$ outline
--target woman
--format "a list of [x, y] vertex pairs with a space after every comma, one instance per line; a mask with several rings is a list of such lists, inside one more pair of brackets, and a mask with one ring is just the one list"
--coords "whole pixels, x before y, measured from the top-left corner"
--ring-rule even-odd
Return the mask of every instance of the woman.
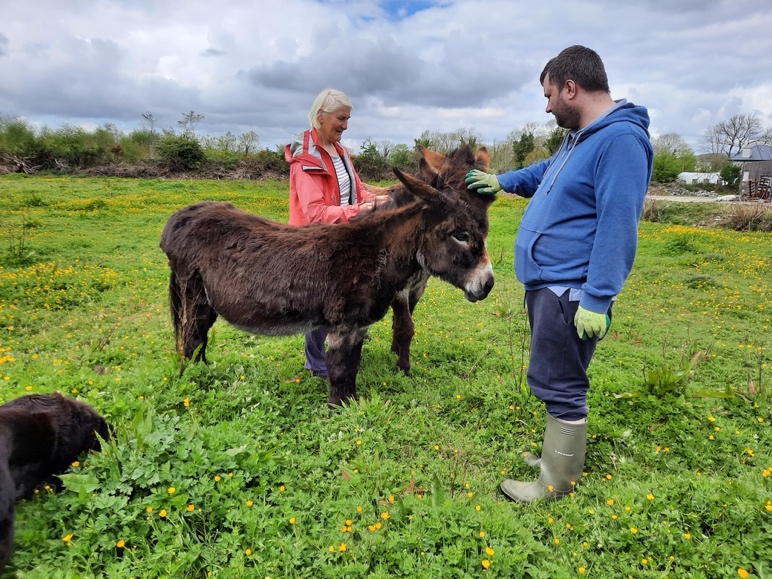
[[[325, 223], [343, 223], [362, 213], [370, 211], [375, 207], [376, 196], [365, 190], [354, 168], [347, 150], [340, 143], [353, 107], [347, 95], [339, 90], [325, 89], [314, 100], [309, 115], [310, 129], [296, 136], [292, 143], [285, 146], [285, 157], [290, 166], [290, 201], [289, 210], [290, 224], [300, 226], [318, 222]], [[322, 327], [305, 334], [306, 367], [316, 376], [326, 378], [327, 374], [324, 345], [327, 333], [326, 328]]]

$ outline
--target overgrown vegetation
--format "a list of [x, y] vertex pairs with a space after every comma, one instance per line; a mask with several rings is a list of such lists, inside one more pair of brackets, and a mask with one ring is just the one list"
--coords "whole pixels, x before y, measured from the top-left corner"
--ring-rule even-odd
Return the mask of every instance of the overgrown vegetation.
[[399, 374], [391, 351], [390, 319], [374, 324], [364, 348], [359, 403], [331, 413], [326, 407], [327, 384], [303, 370], [302, 337], [255, 337], [217, 321], [211, 336], [208, 365], [186, 364], [181, 376], [167, 308], [167, 266], [157, 241], [166, 219], [183, 205], [205, 199], [226, 200], [255, 213], [286, 222], [286, 181], [167, 180], [1, 175], [4, 205], [0, 229], [6, 236], [8, 223], [35, 223], [24, 234], [31, 261], [18, 264], [6, 244], [0, 245], [0, 388], [3, 401], [29, 393], [59, 391], [91, 403], [114, 425], [116, 436], [101, 453], [85, 456], [64, 475], [67, 489], [58, 495], [46, 489], [18, 506], [16, 545], [8, 575], [34, 579], [105, 577], [411, 577], [767, 577], [772, 559], [772, 437], [770, 404], [769, 345], [772, 244], [770, 234], [662, 222], [640, 224], [640, 251], [632, 274], [614, 309], [614, 321], [591, 366], [589, 443], [585, 472], [574, 496], [555, 503], [513, 505], [496, 491], [503, 477], [534, 478], [520, 452], [539, 449], [545, 419], [542, 405], [529, 394], [524, 378], [529, 342], [521, 289], [512, 272], [512, 244], [526, 201], [502, 196], [492, 205], [489, 244], [497, 280], [489, 299], [470, 305], [455, 288], [433, 279], [417, 310], [412, 378]]
[[[195, 128], [205, 116], [189, 110], [176, 124], [176, 128], [157, 129], [158, 120], [150, 113], [143, 113], [143, 127], [124, 134], [113, 125], [106, 124], [92, 131], [67, 125], [55, 130], [44, 128], [37, 130], [22, 119], [0, 116], [0, 173], [15, 172], [27, 173], [54, 172], [129, 177], [187, 177], [249, 179], [288, 176], [288, 168], [281, 145], [273, 150], [259, 147], [259, 135], [253, 130], [237, 136], [229, 132], [220, 136], [198, 135]], [[550, 156], [560, 147], [567, 131], [557, 126], [553, 120], [543, 124], [530, 123], [509, 133], [503, 141], [486, 143], [474, 129], [460, 129], [448, 132], [425, 130], [410, 144], [367, 138], [358, 151], [352, 151], [353, 161], [361, 177], [368, 181], [393, 180], [392, 167], [414, 172], [418, 164], [417, 144], [444, 153], [464, 144], [475, 148], [486, 144], [491, 154], [491, 171], [498, 173], [527, 166]], [[680, 136], [671, 133], [657, 137], [653, 142], [655, 152], [653, 177], [656, 182], [673, 183], [680, 172], [700, 170], [720, 171], [723, 181], [735, 189], [742, 169], [727, 162], [725, 155], [716, 154], [701, 162]]]

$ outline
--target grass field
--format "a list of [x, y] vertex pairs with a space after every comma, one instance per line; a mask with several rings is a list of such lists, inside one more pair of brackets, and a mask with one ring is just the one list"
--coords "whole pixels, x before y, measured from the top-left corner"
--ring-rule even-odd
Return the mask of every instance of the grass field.
[[30, 393], [59, 391], [92, 404], [115, 426], [116, 436], [101, 453], [85, 456], [63, 476], [67, 489], [59, 494], [46, 489], [18, 505], [16, 546], [7, 575], [23, 578], [108, 577], [421, 577], [772, 577], [772, 464], [770, 342], [772, 279], [772, 234], [642, 222], [636, 266], [615, 307], [611, 333], [601, 342], [591, 367], [589, 442], [585, 472], [574, 496], [552, 503], [513, 505], [497, 492], [502, 478], [535, 478], [519, 453], [539, 449], [545, 420], [542, 404], [530, 395], [524, 380], [529, 345], [522, 290], [512, 271], [512, 246], [526, 201], [502, 197], [492, 205], [489, 245], [497, 282], [488, 300], [470, 305], [460, 291], [434, 279], [417, 309], [412, 378], [399, 374], [390, 350], [390, 318], [375, 324], [365, 345], [359, 381], [360, 402], [335, 412], [326, 409], [327, 383], [303, 371], [302, 336], [271, 338], [248, 335], [219, 320], [212, 329], [207, 366], [188, 364], [181, 376], [167, 307], [168, 268], [157, 241], [168, 216], [186, 204], [206, 199], [227, 200], [248, 211], [286, 222], [287, 182], [138, 180], [7, 175], [0, 177], [3, 209], [0, 218], [0, 402]]

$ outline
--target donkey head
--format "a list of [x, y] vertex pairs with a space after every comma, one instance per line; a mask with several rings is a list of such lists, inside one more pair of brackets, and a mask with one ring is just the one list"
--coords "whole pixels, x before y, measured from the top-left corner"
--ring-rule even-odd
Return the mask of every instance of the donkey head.
[[[485, 299], [493, 286], [494, 280], [492, 268], [486, 246], [486, 239], [488, 228], [487, 209], [493, 199], [488, 195], [487, 200], [479, 199], [471, 200], [461, 177], [461, 188], [439, 188], [418, 178], [403, 173], [395, 168], [394, 172], [407, 191], [425, 205], [423, 209], [424, 219], [424, 232], [417, 254], [418, 261], [425, 271], [463, 290], [467, 300], [474, 302]], [[457, 169], [465, 173], [468, 169], [459, 164]], [[457, 178], [455, 171], [450, 177], [454, 183]]]

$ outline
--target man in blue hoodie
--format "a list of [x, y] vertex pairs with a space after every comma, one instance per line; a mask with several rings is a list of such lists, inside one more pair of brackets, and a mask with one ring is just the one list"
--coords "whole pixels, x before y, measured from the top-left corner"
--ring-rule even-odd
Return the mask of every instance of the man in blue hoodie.
[[467, 176], [468, 188], [491, 195], [503, 189], [531, 199], [524, 214], [515, 242], [515, 268], [518, 280], [523, 283], [531, 331], [531, 352], [527, 379], [532, 392], [546, 404], [547, 418], [541, 457], [525, 454], [527, 464], [541, 469], [537, 482], [504, 481], [500, 488], [510, 500], [526, 503], [536, 499], [555, 500], [572, 492], [583, 471], [586, 447], [589, 380], [586, 373], [598, 342], [610, 327], [612, 304], [630, 272], [636, 254], [638, 225], [651, 176], [653, 155], [648, 132], [649, 120], [646, 108], [611, 98], [605, 67], [597, 52], [582, 46], [571, 46], [547, 63], [539, 78], [547, 101], [546, 112], [554, 115], [558, 125], [569, 130], [559, 150], [550, 158], [526, 168], [496, 176], [473, 169]]

